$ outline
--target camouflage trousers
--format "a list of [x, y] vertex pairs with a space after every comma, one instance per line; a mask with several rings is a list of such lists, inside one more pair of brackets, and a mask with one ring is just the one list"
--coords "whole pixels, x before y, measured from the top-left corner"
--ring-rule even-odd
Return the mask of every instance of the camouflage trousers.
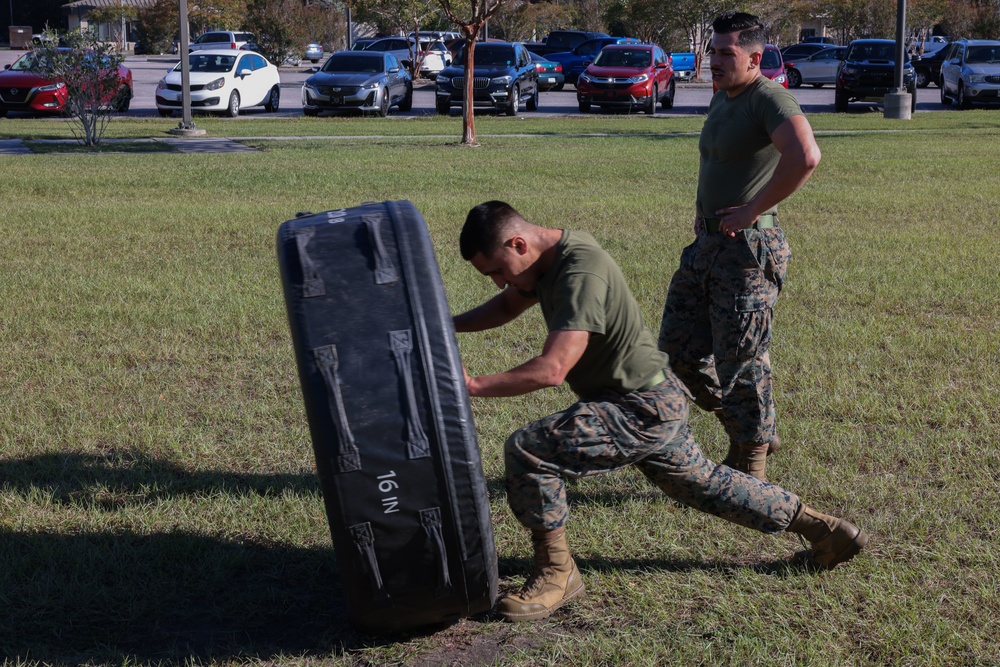
[[693, 243], [683, 250], [679, 267], [672, 278], [663, 312], [658, 344], [660, 349], [669, 355], [671, 368], [688, 388], [699, 408], [717, 413], [733, 445], [762, 444], [776, 441], [777, 435], [769, 353], [772, 331], [773, 309], [783, 283], [791, 252], [780, 226], [765, 230], [747, 229], [733, 238], [723, 234], [700, 232]]
[[505, 462], [508, 502], [518, 521], [531, 530], [552, 530], [564, 525], [569, 516], [564, 479], [586, 477], [634, 465], [653, 483], [675, 501], [744, 526], [772, 534], [786, 529], [800, 505], [798, 497], [778, 487], [704, 458], [688, 427], [688, 397], [679, 380], [667, 370], [667, 380], [651, 389], [624, 394], [612, 393], [576, 403], [562, 411], [534, 422], [510, 435], [505, 445]]

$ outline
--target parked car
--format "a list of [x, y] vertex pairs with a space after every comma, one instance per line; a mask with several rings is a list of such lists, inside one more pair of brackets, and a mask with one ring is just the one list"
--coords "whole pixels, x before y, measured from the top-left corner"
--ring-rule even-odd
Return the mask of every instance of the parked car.
[[538, 83], [540, 91], [557, 90], [562, 90], [565, 82], [562, 65], [557, 62], [551, 61], [539, 55], [529, 51], [529, 56], [538, 73]]
[[[36, 51], [29, 51], [21, 56], [13, 63], [4, 67], [0, 74], [0, 117], [4, 117], [11, 111], [33, 113], [57, 114], [65, 111], [68, 97], [66, 86], [62, 81], [46, 78], [38, 73], [38, 56]], [[104, 103], [120, 113], [128, 111], [133, 94], [131, 70], [122, 64], [117, 68], [119, 85], [116, 90], [110, 91]]]
[[931, 82], [939, 85], [941, 68], [948, 50], [946, 43], [930, 42], [932, 48], [926, 49], [922, 55], [911, 56], [911, 61], [915, 71], [917, 88], [927, 88]]
[[606, 33], [593, 31], [571, 30], [551, 30], [541, 43], [533, 43], [525, 45], [531, 50], [539, 55], [546, 56], [553, 53], [570, 51], [586, 40], [611, 36]]
[[[191, 111], [222, 111], [233, 117], [237, 116], [242, 108], [263, 105], [268, 112], [277, 112], [280, 101], [280, 79], [277, 67], [260, 54], [254, 52], [234, 49], [199, 50], [189, 55]], [[181, 64], [179, 62], [158, 84], [155, 96], [157, 109], [161, 116], [168, 117], [175, 111], [182, 108]]]
[[[473, 55], [473, 106], [504, 110], [509, 116], [517, 115], [523, 101], [529, 111], [537, 110], [539, 101], [538, 73], [525, 46], [521, 43], [487, 42], [476, 45]], [[436, 79], [436, 109], [439, 114], [448, 114], [452, 106], [462, 105], [465, 93], [465, 70], [461, 52], [452, 65], [441, 71]]]
[[671, 52], [670, 55], [675, 80], [684, 81], [689, 81], [695, 78], [695, 61], [696, 63], [695, 53], [691, 52]]
[[612, 44], [638, 44], [642, 41], [634, 38], [608, 37], [602, 37], [584, 41], [570, 51], [551, 53], [545, 56], [550, 60], [558, 62], [562, 65], [566, 83], [575, 84], [578, 77], [594, 60], [603, 47]]
[[352, 41], [351, 50], [366, 50], [368, 46], [375, 42], [379, 40], [379, 38], [358, 38]]
[[[895, 90], [895, 63], [896, 41], [887, 39], [861, 39], [853, 41], [848, 45], [843, 64], [838, 71], [835, 94], [835, 111], [846, 112], [851, 101], [882, 101], [886, 94]], [[916, 104], [915, 73], [910, 61], [905, 61], [903, 65], [903, 84], [911, 96], [911, 114], [915, 109]]]
[[406, 36], [411, 39], [416, 37], [422, 41], [437, 41], [444, 42], [451, 39], [461, 38], [461, 33], [454, 31], [426, 30], [422, 30], [417, 32], [411, 31]]
[[443, 42], [434, 40], [421, 40], [419, 53], [420, 59], [420, 75], [425, 78], [434, 79], [441, 70], [452, 63], [453, 57], [451, 53]]
[[304, 53], [304, 58], [311, 61], [312, 63], [316, 64], [324, 57], [324, 49], [321, 44], [313, 42], [307, 44]]
[[595, 60], [578, 79], [577, 96], [580, 113], [589, 112], [592, 105], [601, 107], [640, 108], [648, 114], [654, 114], [658, 103], [665, 109], [673, 108], [675, 85], [669, 56], [658, 46], [651, 44], [630, 44], [626, 45], [610, 45], [603, 48]]
[[836, 41], [832, 37], [828, 36], [822, 36], [813, 35], [802, 38], [801, 43], [815, 43], [827, 45], [836, 45]]
[[249, 45], [256, 48], [256, 40], [253, 33], [246, 32], [224, 31], [215, 31], [211, 32], [206, 32], [193, 41], [189, 43], [189, 52], [202, 50], [233, 49], [241, 49]]
[[303, 111], [306, 116], [315, 116], [324, 111], [355, 110], [376, 112], [384, 118], [393, 106], [402, 111], [408, 111], [412, 108], [413, 94], [412, 78], [391, 52], [342, 51], [331, 54], [322, 67], [305, 81], [302, 88], [302, 99]]
[[994, 104], [1000, 102], [1000, 40], [966, 40], [962, 39], [952, 43], [949, 47], [941, 68], [940, 83], [941, 103], [950, 105], [954, 99], [960, 108], [968, 109], [975, 103]]
[[805, 82], [817, 88], [827, 84], [835, 84], [838, 70], [848, 47], [836, 46], [820, 51], [803, 59], [792, 61], [786, 59], [784, 64], [789, 88], [798, 88]]
[[829, 47], [829, 45], [820, 43], [799, 43], [787, 46], [781, 49], [781, 54], [784, 60], [794, 60], [809, 56]]
[[787, 77], [784, 66], [784, 60], [780, 51], [776, 46], [770, 44], [766, 44], [759, 67], [762, 74], [767, 77], [780, 84], [787, 89], [789, 86]]

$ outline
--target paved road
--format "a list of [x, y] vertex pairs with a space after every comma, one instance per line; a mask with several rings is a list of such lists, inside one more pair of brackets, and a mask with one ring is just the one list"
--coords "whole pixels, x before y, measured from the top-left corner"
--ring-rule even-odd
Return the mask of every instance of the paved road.
[[[133, 71], [134, 98], [128, 115], [143, 116], [157, 116], [154, 99], [157, 82], [177, 62], [165, 57], [150, 57], [127, 57], [126, 64]], [[302, 82], [311, 74], [311, 63], [306, 66], [281, 69], [281, 109], [276, 115], [269, 114], [261, 108], [246, 109], [242, 113], [247, 117], [272, 116], [287, 117], [298, 116], [302, 113], [300, 95]], [[667, 112], [658, 109], [658, 114], [679, 116], [704, 114], [712, 94], [711, 86], [706, 84], [683, 84], [678, 86], [674, 108]], [[579, 115], [574, 86], [567, 86], [561, 91], [541, 92], [538, 112], [523, 112], [530, 116]], [[821, 88], [805, 87], [792, 90], [807, 114], [830, 113], [834, 111], [834, 86], [825, 86]], [[420, 82], [414, 93], [414, 103], [411, 111], [404, 113], [393, 110], [392, 115], [415, 117], [435, 114], [433, 85]], [[933, 86], [917, 90], [917, 111], [953, 111], [954, 108], [940, 104], [938, 88]], [[876, 105], [851, 104], [851, 113], [882, 112]], [[0, 65], [12, 63], [22, 52], [12, 51], [0, 51]], [[456, 107], [451, 114], [456, 115], [460, 110]]]

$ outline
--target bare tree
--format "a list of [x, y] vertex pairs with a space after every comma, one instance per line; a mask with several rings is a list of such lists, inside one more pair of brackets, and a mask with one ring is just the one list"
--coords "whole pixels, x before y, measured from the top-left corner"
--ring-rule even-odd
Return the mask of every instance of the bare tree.
[[464, 79], [463, 118], [463, 127], [462, 144], [472, 146], [478, 145], [475, 133], [474, 121], [473, 90], [474, 56], [476, 40], [481, 30], [502, 5], [505, 0], [469, 0], [470, 19], [459, 18], [455, 4], [450, 0], [438, 0], [443, 10], [450, 20], [459, 27], [465, 39], [464, 58], [465, 75]]
[[[99, 145], [112, 112], [127, 110], [132, 97], [131, 89], [121, 76], [119, 70], [125, 56], [112, 44], [100, 41], [94, 31], [77, 29], [62, 35], [47, 30], [42, 45], [33, 52], [34, 63], [31, 69], [44, 77], [64, 86], [66, 91], [66, 112], [74, 122], [73, 133], [84, 146]], [[61, 40], [65, 47], [58, 46]]]

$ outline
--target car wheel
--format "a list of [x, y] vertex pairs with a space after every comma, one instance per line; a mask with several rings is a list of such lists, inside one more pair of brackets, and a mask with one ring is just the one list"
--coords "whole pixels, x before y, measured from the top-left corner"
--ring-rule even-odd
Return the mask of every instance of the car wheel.
[[0, 118], [4, 118], [7, 116], [8, 112], [8, 110], [2, 109], [0, 109]]
[[799, 88], [802, 83], [802, 78], [800, 73], [794, 68], [789, 68], [791, 69], [786, 70], [789, 88]]
[[942, 105], [949, 106], [952, 104], [952, 98], [947, 94], [945, 85], [943, 80], [939, 83], [940, 100]]
[[915, 74], [915, 78], [916, 86], [920, 88], [926, 88], [930, 82], [927, 71], [917, 69]]
[[319, 59], [311, 59], [311, 61], [313, 64], [317, 64], [319, 61]]
[[847, 95], [838, 88], [835, 92], [835, 111], [838, 113], [844, 113], [848, 111], [849, 104]]
[[240, 107], [240, 96], [238, 92], [234, 90], [230, 96], [226, 114], [233, 119], [239, 115]]
[[172, 116], [172, 111], [168, 109], [158, 109], [158, 112], [160, 116], [164, 118], [168, 118]]
[[303, 108], [303, 113], [305, 116], [314, 117], [319, 115], [320, 111], [317, 109]]
[[675, 92], [675, 83], [672, 78], [668, 86], [668, 93], [662, 98], [661, 105], [662, 109], [667, 110], [673, 108]]
[[402, 112], [408, 112], [412, 110], [413, 96], [413, 92], [412, 83], [407, 83], [407, 90], [402, 101], [398, 105], [398, 110]]
[[579, 111], [582, 113], [586, 113], [590, 112], [591, 108], [591, 104], [589, 100], [580, 99], [578, 101]]
[[658, 87], [654, 84], [652, 88], [650, 97], [648, 102], [643, 110], [645, 113], [650, 115], [655, 114], [656, 110], [656, 106], [658, 102]]
[[528, 99], [526, 103], [526, 107], [528, 111], [537, 111], [539, 104], [539, 91], [536, 85], [533, 95]]
[[450, 112], [450, 101], [446, 100], [438, 100], [436, 103], [436, 110], [439, 115], [448, 115]]
[[390, 96], [390, 92], [388, 88], [382, 90], [382, 95], [377, 112], [379, 116], [384, 118], [388, 115], [391, 103]]
[[966, 94], [963, 82], [959, 81], [957, 96], [957, 103], [959, 108], [965, 110], [970, 109], [972, 105], [971, 101]]
[[509, 116], [515, 116], [519, 113], [520, 99], [520, 92], [518, 86], [513, 86], [510, 95], [510, 102], [507, 107], [506, 111]]
[[267, 112], [272, 113], [279, 111], [280, 97], [280, 91], [277, 85], [271, 89], [267, 102], [265, 104], [265, 108]]
[[128, 85], [123, 85], [119, 90], [115, 98], [113, 105], [116, 112], [123, 113], [128, 112], [132, 96], [132, 92]]

